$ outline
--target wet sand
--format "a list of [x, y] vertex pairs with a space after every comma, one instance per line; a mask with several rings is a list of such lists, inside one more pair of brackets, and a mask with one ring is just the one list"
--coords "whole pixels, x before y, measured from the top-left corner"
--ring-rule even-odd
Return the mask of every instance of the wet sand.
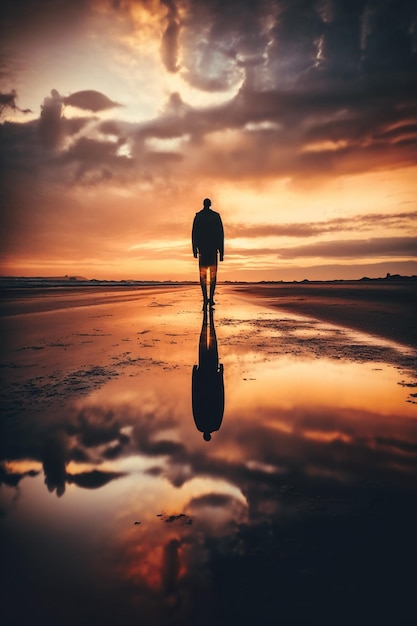
[[61, 287], [41, 288], [42, 287], [2, 289], [2, 297], [0, 301], [0, 317], [14, 315], [45, 312], [82, 306], [87, 306], [113, 304], [128, 302], [144, 294], [150, 295], [167, 293], [183, 288], [183, 284], [163, 284], [159, 285], [146, 285], [134, 288], [127, 286], [106, 287], [106, 286]]
[[1, 590], [8, 623], [24, 624], [35, 616], [45, 625], [73, 625], [82, 613], [90, 626], [157, 624], [161, 626], [278, 624], [285, 626], [323, 624], [327, 626], [411, 624], [414, 612], [417, 449], [416, 350], [399, 334], [399, 325], [411, 332], [410, 291], [351, 286], [257, 285], [218, 285], [214, 318], [218, 356], [224, 368], [225, 408], [221, 426], [207, 443], [193, 420], [191, 389], [193, 366], [200, 361], [202, 320], [199, 285], [162, 285], [158, 287], [30, 290], [3, 299], [1, 323], [2, 429], [0, 440], [0, 527], [5, 582]]
[[[382, 359], [397, 366], [414, 369], [417, 344], [417, 306], [416, 283], [346, 282], [339, 283], [218, 285], [216, 319], [233, 333], [233, 340], [238, 344], [242, 341], [255, 342], [253, 347], [259, 355], [269, 351], [306, 355], [310, 357], [347, 358], [359, 362], [376, 362]], [[144, 332], [149, 333], [162, 311], [175, 310], [178, 317], [184, 319], [184, 334], [200, 313], [201, 290], [197, 284], [163, 284], [158, 285], [128, 286], [90, 286], [14, 289], [4, 290], [0, 306], [0, 325], [2, 333], [2, 368], [5, 384], [13, 372], [39, 367], [45, 359], [44, 373], [56, 362], [76, 363], [88, 389], [113, 376], [115, 363], [127, 363], [113, 347], [135, 342], [137, 332], [126, 327], [126, 314], [147, 320]], [[251, 331], [243, 335], [238, 329], [245, 319], [229, 318], [230, 307], [237, 312], [248, 306], [252, 306], [250, 317]], [[269, 346], [256, 340], [256, 333], [279, 332], [285, 340]], [[101, 367], [102, 376], [86, 376], [86, 366], [93, 354], [94, 366], [89, 371], [97, 373]], [[391, 348], [390, 341], [408, 348], [408, 354]], [[353, 340], [350, 331], [358, 331], [364, 335]], [[163, 337], [153, 347], [163, 349]], [[366, 339], [366, 335], [375, 337], [372, 346]], [[335, 324], [336, 332], [322, 325]], [[263, 307], [272, 312], [266, 320]], [[294, 316], [302, 316], [304, 321], [298, 321]], [[180, 302], [184, 302], [184, 311], [179, 308]], [[50, 358], [51, 347], [55, 358]], [[143, 358], [138, 351], [137, 359]], [[182, 341], [182, 352], [186, 344]]]
[[261, 299], [264, 304], [278, 308], [379, 336], [413, 347], [417, 347], [417, 282], [349, 282], [345, 281], [341, 283], [271, 284], [255, 284], [235, 287], [237, 292]]
[[[233, 286], [228, 285], [221, 288], [240, 294], [258, 299], [261, 304], [375, 335], [413, 347], [417, 347], [417, 282], [344, 281], [331, 283], [262, 284], [258, 283]], [[152, 295], [174, 293], [185, 288], [193, 290], [198, 298], [200, 288], [196, 285], [175, 284], [148, 285], [137, 287], [98, 287], [94, 286], [82, 287], [15, 289], [3, 290], [0, 305], [0, 317], [14, 315], [51, 311], [82, 306], [117, 304], [131, 301], [143, 294]]]

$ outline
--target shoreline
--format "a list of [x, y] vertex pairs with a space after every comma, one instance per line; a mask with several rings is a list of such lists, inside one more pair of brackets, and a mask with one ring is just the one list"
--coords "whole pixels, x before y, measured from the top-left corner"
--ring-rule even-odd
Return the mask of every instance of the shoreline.
[[259, 299], [268, 306], [311, 317], [315, 317], [323, 321], [382, 337], [413, 348], [417, 348], [417, 288], [412, 282], [373, 283], [354, 281], [348, 284], [340, 283], [268, 284], [239, 285], [234, 287], [235, 292]]

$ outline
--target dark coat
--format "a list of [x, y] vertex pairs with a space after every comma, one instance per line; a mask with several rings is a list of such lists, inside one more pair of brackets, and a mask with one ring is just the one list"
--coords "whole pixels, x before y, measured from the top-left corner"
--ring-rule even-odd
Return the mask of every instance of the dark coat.
[[223, 226], [220, 214], [210, 209], [206, 208], [196, 213], [193, 223], [192, 232], [192, 243], [193, 253], [196, 258], [198, 253], [205, 255], [210, 255], [219, 253], [221, 262], [223, 260], [224, 250], [224, 233]]

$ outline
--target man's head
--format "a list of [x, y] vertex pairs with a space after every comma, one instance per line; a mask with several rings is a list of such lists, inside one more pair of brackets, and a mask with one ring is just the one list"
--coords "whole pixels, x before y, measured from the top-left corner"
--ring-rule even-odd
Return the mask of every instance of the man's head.
[[203, 205], [205, 209], [208, 209], [211, 205], [211, 200], [209, 198], [205, 198], [203, 201]]

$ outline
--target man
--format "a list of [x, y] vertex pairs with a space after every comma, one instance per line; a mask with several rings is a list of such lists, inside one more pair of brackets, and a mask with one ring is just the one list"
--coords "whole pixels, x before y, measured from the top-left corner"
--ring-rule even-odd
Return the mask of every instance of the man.
[[[224, 233], [223, 226], [220, 214], [210, 209], [211, 203], [211, 199], [207, 198], [203, 200], [203, 209], [196, 214], [194, 220], [192, 230], [192, 245], [194, 257], [199, 258], [200, 282], [203, 298], [203, 310], [209, 305], [211, 309], [215, 305], [214, 298], [214, 293], [216, 284], [218, 256], [222, 262], [224, 257]], [[209, 297], [207, 286], [209, 282]]]

